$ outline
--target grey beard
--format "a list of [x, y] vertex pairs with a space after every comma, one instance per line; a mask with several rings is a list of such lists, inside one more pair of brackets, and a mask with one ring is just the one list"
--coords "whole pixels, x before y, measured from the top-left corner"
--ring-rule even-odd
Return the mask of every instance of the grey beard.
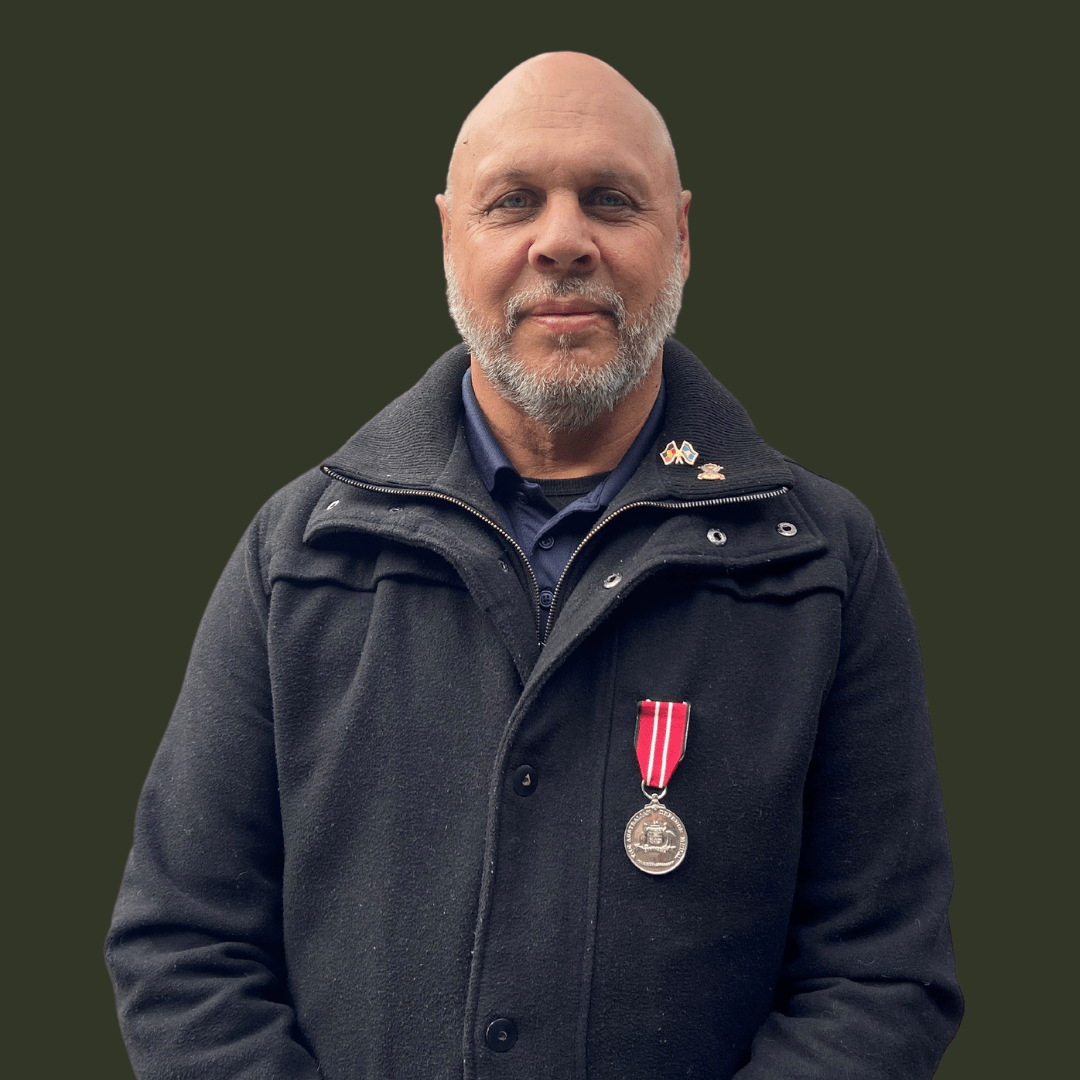
[[[620, 293], [578, 277], [550, 279], [533, 289], [516, 294], [507, 301], [504, 326], [484, 326], [463, 296], [453, 264], [448, 260], [446, 268], [448, 305], [455, 324], [490, 383], [502, 397], [552, 432], [572, 432], [588, 425], [604, 413], [612, 410], [646, 377], [667, 336], [674, 331], [681, 304], [683, 286], [680, 251], [676, 250], [669, 275], [655, 300], [639, 317], [629, 319]], [[554, 369], [542, 374], [531, 370], [513, 354], [511, 336], [524, 307], [542, 300], [572, 294], [611, 309], [615, 317], [619, 344], [613, 360], [599, 368], [575, 361], [572, 335], [562, 335], [557, 340], [561, 355]]]

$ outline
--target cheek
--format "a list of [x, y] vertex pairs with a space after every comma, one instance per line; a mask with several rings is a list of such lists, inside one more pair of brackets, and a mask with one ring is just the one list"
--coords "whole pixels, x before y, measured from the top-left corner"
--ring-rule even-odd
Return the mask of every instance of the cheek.
[[667, 278], [671, 267], [670, 255], [666, 260], [662, 258], [644, 258], [638, 263], [629, 262], [617, 268], [613, 268], [613, 275], [617, 289], [621, 292], [629, 311], [638, 311], [650, 305], [656, 298]]
[[457, 242], [451, 237], [451, 247], [459, 278], [465, 287], [477, 300], [502, 303], [513, 293], [520, 290], [523, 274], [528, 267], [528, 247], [498, 234], [481, 233], [469, 235]]

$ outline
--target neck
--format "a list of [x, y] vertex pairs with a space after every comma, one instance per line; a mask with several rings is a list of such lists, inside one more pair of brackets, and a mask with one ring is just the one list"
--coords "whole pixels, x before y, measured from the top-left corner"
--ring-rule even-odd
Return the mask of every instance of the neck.
[[536, 479], [568, 478], [592, 475], [613, 470], [625, 454], [644, 425], [658, 394], [661, 380], [661, 363], [654, 363], [645, 379], [611, 411], [600, 416], [589, 425], [571, 432], [553, 432], [528, 416], [518, 407], [506, 401], [488, 381], [478, 363], [473, 358], [471, 365], [472, 386], [478, 403], [493, 434], [511, 463], [520, 475]]

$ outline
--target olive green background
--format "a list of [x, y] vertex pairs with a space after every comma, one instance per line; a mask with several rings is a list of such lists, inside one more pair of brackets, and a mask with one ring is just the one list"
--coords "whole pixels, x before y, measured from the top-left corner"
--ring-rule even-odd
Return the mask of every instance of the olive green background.
[[968, 1015], [938, 1074], [945, 1080], [1053, 1075], [1064, 1060], [1073, 921], [1074, 828], [1065, 832], [1076, 754], [1064, 677], [1076, 530], [1064, 444], [1067, 352], [1061, 317], [1070, 247], [1063, 240], [1065, 146], [1063, 26], [1036, 4], [999, 17], [985, 5], [717, 4], [708, 15], [681, 5], [443, 7], [440, 18], [402, 4], [400, 14], [362, 13], [359, 5], [102, 5], [51, 5], [5, 33], [10, 107], [6, 261], [12, 270], [5, 428], [10, 586], [5, 770], [9, 1023], [5, 1072], [48, 1077], [130, 1077], [100, 950], [130, 840], [135, 798], [176, 696], [196, 624], [222, 565], [248, 521], [271, 492], [320, 461], [458, 339], [445, 311], [436, 206], [454, 134], [469, 107], [510, 66], [545, 48], [580, 48], [612, 62], [665, 113], [690, 190], [693, 269], [677, 334], [744, 403], [765, 438], [806, 465], [853, 489], [873, 511], [893, 550], [919, 623], [957, 877], [952, 920]]

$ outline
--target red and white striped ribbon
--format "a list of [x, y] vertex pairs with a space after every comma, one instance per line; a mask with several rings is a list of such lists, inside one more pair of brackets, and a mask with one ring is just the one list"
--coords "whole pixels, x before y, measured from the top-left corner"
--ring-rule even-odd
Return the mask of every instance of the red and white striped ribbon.
[[635, 739], [637, 756], [643, 780], [648, 787], [665, 788], [685, 752], [688, 729], [689, 703], [646, 700], [639, 703], [639, 714]]

